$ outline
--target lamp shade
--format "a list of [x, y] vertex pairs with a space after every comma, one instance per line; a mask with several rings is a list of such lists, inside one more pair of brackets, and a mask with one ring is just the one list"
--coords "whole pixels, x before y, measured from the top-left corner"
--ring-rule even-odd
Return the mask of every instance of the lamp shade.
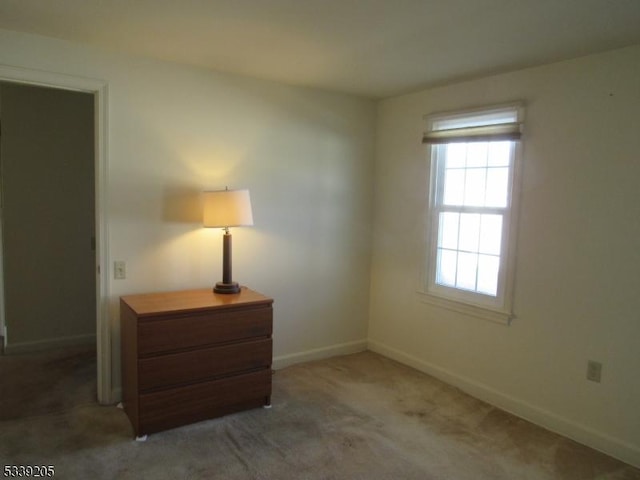
[[203, 226], [221, 228], [237, 226], [249, 226], [253, 225], [253, 221], [249, 190], [232, 190], [210, 191], [204, 192], [203, 219]]

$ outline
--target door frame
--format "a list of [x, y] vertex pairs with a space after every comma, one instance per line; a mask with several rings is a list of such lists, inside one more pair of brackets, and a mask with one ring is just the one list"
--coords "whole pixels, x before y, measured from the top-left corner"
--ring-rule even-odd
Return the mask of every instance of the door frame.
[[[98, 403], [109, 404], [113, 402], [111, 367], [111, 332], [109, 318], [109, 296], [108, 267], [109, 263], [107, 205], [107, 189], [108, 157], [107, 153], [108, 115], [108, 84], [104, 81], [51, 72], [27, 69], [0, 64], [0, 81], [39, 86], [94, 94], [95, 144], [94, 150], [95, 192], [96, 277], [96, 323], [97, 373], [97, 391]], [[4, 304], [0, 304], [0, 308], [4, 309]]]

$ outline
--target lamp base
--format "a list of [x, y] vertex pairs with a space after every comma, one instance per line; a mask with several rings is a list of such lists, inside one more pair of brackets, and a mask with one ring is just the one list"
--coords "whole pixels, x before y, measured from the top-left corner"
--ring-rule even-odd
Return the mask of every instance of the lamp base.
[[214, 293], [227, 294], [234, 294], [240, 292], [240, 287], [237, 282], [225, 283], [221, 282], [217, 282], [213, 290]]

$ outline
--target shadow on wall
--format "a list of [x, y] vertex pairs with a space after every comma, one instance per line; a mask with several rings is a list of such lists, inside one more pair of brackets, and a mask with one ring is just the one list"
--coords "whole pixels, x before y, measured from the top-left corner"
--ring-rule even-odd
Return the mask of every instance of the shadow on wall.
[[192, 186], [177, 186], [175, 187], [165, 187], [163, 194], [163, 208], [162, 217], [164, 221], [171, 223], [194, 224], [202, 224], [202, 192], [196, 189]]

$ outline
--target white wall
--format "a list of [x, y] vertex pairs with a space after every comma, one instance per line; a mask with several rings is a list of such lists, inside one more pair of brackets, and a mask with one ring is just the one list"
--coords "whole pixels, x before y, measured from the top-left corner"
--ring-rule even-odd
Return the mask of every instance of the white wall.
[[[370, 347], [442, 378], [490, 402], [640, 466], [640, 264], [640, 46], [433, 89], [382, 101], [379, 105], [375, 189], [374, 251], [372, 269]], [[423, 304], [417, 294], [426, 226], [427, 172], [426, 149], [420, 144], [424, 114], [516, 101], [526, 101], [523, 186], [518, 234], [515, 298], [516, 320], [508, 327]], [[602, 384], [588, 382], [585, 377], [588, 358], [603, 362]]]
[[280, 365], [316, 356], [365, 348], [367, 332], [375, 105], [361, 98], [292, 87], [103, 51], [62, 41], [0, 30], [0, 64], [107, 81], [109, 103], [107, 220], [109, 231], [109, 257], [127, 262], [127, 280], [110, 280], [114, 389], [119, 387], [119, 296], [125, 294], [211, 286], [221, 278], [221, 231], [200, 228], [199, 191], [218, 188], [250, 188], [255, 227], [234, 229], [234, 280], [274, 298], [274, 354]]

